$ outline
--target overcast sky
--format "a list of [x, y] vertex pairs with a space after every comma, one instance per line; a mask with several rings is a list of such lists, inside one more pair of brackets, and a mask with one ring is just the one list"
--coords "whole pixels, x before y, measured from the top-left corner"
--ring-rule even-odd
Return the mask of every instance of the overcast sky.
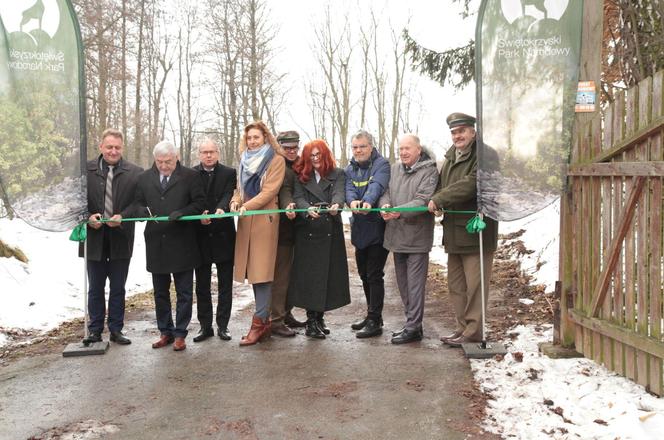
[[[364, 13], [360, 10], [371, 4], [374, 10], [380, 12], [380, 17], [387, 28], [379, 35], [388, 42], [391, 37], [387, 25], [399, 31], [408, 24], [409, 32], [421, 45], [439, 51], [465, 44], [474, 37], [476, 16], [463, 20], [459, 14], [461, 7], [450, 0], [374, 0], [370, 1], [346, 0], [333, 0], [334, 17], [341, 19], [348, 10], [352, 22]], [[311, 48], [314, 37], [314, 24], [322, 22], [328, 1], [324, 0], [267, 0], [271, 13], [271, 21], [278, 25], [277, 45], [280, 51], [281, 66], [288, 66], [290, 92], [288, 99], [292, 103], [288, 111], [283, 111], [278, 129], [301, 128], [313, 134], [311, 118], [304, 92], [304, 80], [315, 67], [316, 60]], [[415, 95], [421, 97], [418, 133], [424, 143], [435, 147], [438, 157], [442, 154], [444, 147], [450, 145], [449, 133], [444, 122], [446, 116], [454, 110], [475, 114], [474, 86], [457, 93], [449, 86], [444, 87], [414, 72], [410, 77], [417, 91]], [[361, 75], [361, 65], [351, 70], [356, 75]], [[360, 127], [351, 126], [351, 132]], [[367, 27], [371, 19], [366, 18]]]

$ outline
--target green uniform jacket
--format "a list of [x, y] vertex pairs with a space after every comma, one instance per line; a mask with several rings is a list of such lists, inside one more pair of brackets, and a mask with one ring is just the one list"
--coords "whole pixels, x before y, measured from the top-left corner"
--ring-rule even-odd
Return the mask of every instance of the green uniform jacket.
[[[453, 146], [446, 152], [437, 189], [432, 198], [437, 207], [446, 210], [477, 211], [477, 169], [478, 163], [476, 143], [472, 142], [470, 154], [456, 161], [455, 147]], [[471, 234], [466, 231], [466, 224], [475, 215], [471, 214], [446, 214], [443, 218], [443, 244], [447, 253], [456, 254], [464, 254], [479, 253], [479, 234], [475, 233]], [[483, 246], [485, 252], [492, 252], [496, 250], [497, 244], [498, 222], [487, 217], [483, 218], [487, 225], [483, 233]], [[496, 164], [498, 159], [495, 151], [487, 146], [486, 155], [496, 155], [494, 159]]]

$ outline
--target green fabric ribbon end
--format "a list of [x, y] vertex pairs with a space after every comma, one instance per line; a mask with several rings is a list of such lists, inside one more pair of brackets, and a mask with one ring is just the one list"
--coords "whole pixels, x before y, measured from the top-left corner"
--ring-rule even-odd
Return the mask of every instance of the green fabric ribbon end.
[[82, 242], [86, 240], [87, 234], [87, 221], [76, 226], [72, 231], [69, 237], [69, 240], [73, 241]]
[[469, 220], [466, 225], [466, 229], [468, 233], [478, 233], [486, 228], [486, 224], [483, 220], [479, 214], [477, 214], [477, 215]]

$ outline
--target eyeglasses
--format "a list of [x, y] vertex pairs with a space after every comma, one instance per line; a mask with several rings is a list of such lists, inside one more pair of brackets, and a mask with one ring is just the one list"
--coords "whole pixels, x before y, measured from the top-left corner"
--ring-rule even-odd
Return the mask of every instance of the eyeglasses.
[[204, 151], [200, 151], [199, 154], [204, 155], [212, 155], [217, 154], [217, 151], [215, 150], [208, 150]]
[[291, 147], [282, 147], [284, 150], [289, 151], [297, 151], [299, 147], [297, 146], [293, 146]]
[[313, 153], [311, 154], [311, 158], [317, 158], [321, 157], [321, 153], [319, 152], [317, 153]]
[[352, 145], [352, 150], [356, 150], [368, 148], [370, 146], [366, 144], [362, 145]]

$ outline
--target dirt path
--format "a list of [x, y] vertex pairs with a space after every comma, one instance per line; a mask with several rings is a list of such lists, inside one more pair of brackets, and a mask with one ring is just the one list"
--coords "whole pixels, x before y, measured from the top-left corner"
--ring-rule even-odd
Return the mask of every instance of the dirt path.
[[[170, 349], [152, 350], [150, 344], [157, 336], [150, 296], [132, 298], [125, 330], [134, 343], [127, 347], [112, 345], [107, 355], [65, 359], [60, 356], [65, 341], [80, 339], [80, 322], [67, 324], [38, 343], [6, 350], [0, 375], [0, 439], [58, 439], [76, 433], [76, 438], [143, 439], [431, 439], [498, 438], [479, 429], [484, 409], [484, 398], [474, 387], [467, 361], [461, 351], [444, 347], [437, 338], [451, 329], [451, 315], [440, 292], [439, 267], [431, 266], [430, 290], [425, 313], [425, 339], [420, 343], [394, 347], [389, 341], [391, 331], [399, 329], [404, 321], [391, 263], [386, 267], [387, 280], [384, 336], [367, 340], [357, 340], [348, 325], [363, 314], [364, 302], [359, 279], [351, 275], [353, 304], [328, 314], [332, 335], [325, 341], [310, 340], [302, 335], [289, 339], [276, 338], [254, 347], [239, 348], [238, 337], [247, 330], [252, 307], [237, 311], [231, 321], [232, 342], [224, 342], [216, 338], [195, 345], [189, 337], [187, 351], [178, 354]], [[194, 321], [189, 329], [195, 334], [198, 324]], [[356, 273], [350, 253], [351, 273]]]

